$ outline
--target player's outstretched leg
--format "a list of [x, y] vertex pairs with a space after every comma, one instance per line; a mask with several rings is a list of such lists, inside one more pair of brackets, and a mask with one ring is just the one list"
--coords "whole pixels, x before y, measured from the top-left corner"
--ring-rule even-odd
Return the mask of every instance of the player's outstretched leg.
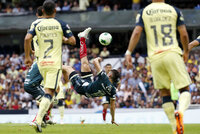
[[190, 104], [191, 96], [189, 92], [189, 87], [187, 87], [183, 89], [180, 89], [179, 105], [179, 109], [178, 110], [175, 114], [177, 127], [177, 132], [178, 134], [182, 134], [184, 133], [184, 129], [183, 118], [184, 113], [189, 106]]
[[81, 72], [91, 72], [91, 71], [87, 57], [87, 47], [85, 42], [87, 38], [89, 33], [91, 30], [90, 26], [89, 28], [85, 29], [84, 31], [79, 33], [78, 36], [80, 40], [80, 50], [79, 54], [80, 52], [81, 67]]

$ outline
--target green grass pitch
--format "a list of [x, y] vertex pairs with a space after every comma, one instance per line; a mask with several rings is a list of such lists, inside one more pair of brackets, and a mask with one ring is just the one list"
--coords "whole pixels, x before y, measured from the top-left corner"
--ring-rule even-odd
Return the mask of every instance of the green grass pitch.
[[[164, 124], [149, 124], [151, 125], [143, 124], [121, 124], [118, 126], [113, 125], [109, 124], [83, 124], [84, 125], [78, 124], [74, 125], [70, 124], [61, 125], [57, 124], [58, 125], [48, 125], [47, 128], [43, 128], [43, 134], [172, 134], [171, 130], [170, 125]], [[0, 124], [0, 134], [34, 134], [36, 133], [34, 129], [30, 126], [27, 124]], [[200, 134], [200, 124], [186, 124], [185, 127], [185, 133], [183, 134]]]

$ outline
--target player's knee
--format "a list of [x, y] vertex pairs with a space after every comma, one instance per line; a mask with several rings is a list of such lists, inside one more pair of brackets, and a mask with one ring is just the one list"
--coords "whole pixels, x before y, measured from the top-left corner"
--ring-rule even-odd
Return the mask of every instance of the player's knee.
[[170, 96], [170, 90], [168, 89], [163, 89], [159, 90], [161, 91], [161, 96]]
[[173, 102], [171, 98], [171, 96], [164, 96], [162, 97], [163, 101], [163, 104], [169, 102]]

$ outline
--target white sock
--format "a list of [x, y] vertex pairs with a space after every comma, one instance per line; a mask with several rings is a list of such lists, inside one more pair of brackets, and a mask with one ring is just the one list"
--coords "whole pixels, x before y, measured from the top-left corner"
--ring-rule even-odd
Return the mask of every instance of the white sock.
[[60, 119], [63, 119], [64, 117], [64, 106], [60, 106], [58, 107], [60, 114]]
[[39, 106], [39, 110], [37, 115], [36, 120], [39, 125], [41, 125], [42, 121], [42, 120], [44, 116], [48, 110], [51, 103], [50, 99], [49, 99], [45, 97], [43, 97], [41, 101]]
[[175, 109], [174, 104], [171, 102], [166, 102], [168, 103], [164, 103], [162, 106], [165, 112], [165, 113], [167, 116], [169, 120], [170, 124], [172, 128], [173, 133], [176, 129], [176, 120], [174, 115]]
[[189, 106], [190, 104], [191, 98], [191, 94], [188, 92], [182, 92], [179, 98], [179, 113], [180, 111], [183, 115], [184, 113]]

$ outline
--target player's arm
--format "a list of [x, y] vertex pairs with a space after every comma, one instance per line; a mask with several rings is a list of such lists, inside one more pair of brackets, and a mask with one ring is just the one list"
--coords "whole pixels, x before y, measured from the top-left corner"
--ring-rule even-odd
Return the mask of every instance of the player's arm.
[[189, 48], [188, 50], [189, 39], [188, 34], [186, 28], [186, 26], [184, 25], [180, 25], [182, 26], [178, 26], [178, 30], [180, 34], [180, 38], [182, 46], [183, 46], [184, 51], [188, 52]]
[[65, 44], [74, 45], [76, 44], [76, 40], [68, 24], [60, 20], [58, 20], [61, 25], [63, 32], [63, 37], [64, 35], [63, 39], [63, 43]]
[[127, 64], [127, 68], [129, 69], [133, 67], [132, 63], [132, 59], [131, 54], [136, 47], [140, 38], [143, 28], [140, 26], [136, 26], [132, 34], [131, 39], [130, 39], [128, 48], [125, 55], [125, 59]]
[[191, 49], [199, 45], [200, 43], [200, 35], [197, 39], [189, 43], [189, 51], [193, 50]]
[[103, 60], [99, 57], [98, 57], [94, 59], [93, 62], [95, 68], [98, 74], [99, 73], [102, 71], [100, 64], [100, 62]]
[[189, 43], [189, 39], [188, 35], [184, 21], [184, 19], [183, 15], [179, 9], [175, 8], [175, 9], [177, 13], [177, 21], [178, 31], [180, 35], [180, 38], [182, 46], [184, 51], [183, 56], [184, 61], [187, 62], [189, 53], [188, 45]]
[[117, 125], [118, 127], [118, 125], [115, 121], [115, 99], [114, 98], [110, 98], [110, 110], [111, 116], [112, 118], [111, 123]]
[[27, 33], [24, 40], [24, 44], [25, 58], [25, 64], [28, 68], [29, 67], [32, 65], [32, 60], [30, 54], [32, 54], [31, 42], [33, 37], [33, 35], [29, 33]]
[[66, 44], [72, 45], [76, 45], [76, 40], [74, 36], [72, 36], [69, 38], [67, 38], [63, 36], [63, 43]]
[[125, 61], [127, 65], [128, 70], [129, 69], [133, 67], [132, 63], [132, 59], [131, 55], [133, 51], [136, 47], [140, 38], [144, 25], [142, 17], [142, 14], [143, 10], [137, 15], [136, 20], [136, 26], [132, 33], [129, 43], [128, 48], [125, 54]]

